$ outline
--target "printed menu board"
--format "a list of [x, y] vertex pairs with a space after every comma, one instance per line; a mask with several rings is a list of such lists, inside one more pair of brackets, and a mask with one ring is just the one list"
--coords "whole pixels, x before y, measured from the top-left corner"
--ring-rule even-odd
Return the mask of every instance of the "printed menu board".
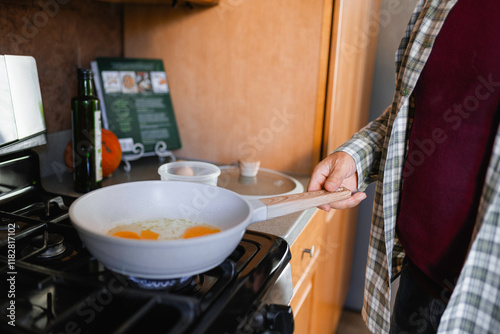
[[167, 145], [166, 149], [171, 151], [181, 148], [181, 142], [171, 99], [166, 73], [164, 69], [162, 60], [156, 59], [109, 58], [98, 58], [91, 63], [97, 93], [100, 100], [104, 127], [115, 133], [119, 139], [123, 153], [128, 154], [132, 153], [135, 145], [140, 142], [144, 147], [144, 155], [150, 155], [154, 154], [156, 144], [162, 141]]

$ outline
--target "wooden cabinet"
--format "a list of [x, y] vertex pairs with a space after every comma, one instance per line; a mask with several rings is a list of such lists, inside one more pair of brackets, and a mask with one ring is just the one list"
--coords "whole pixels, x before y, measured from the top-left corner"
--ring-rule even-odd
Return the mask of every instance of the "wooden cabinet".
[[[318, 210], [291, 248], [292, 254], [292, 272], [294, 283], [294, 294], [291, 304], [295, 316], [296, 334], [312, 334], [335, 333], [346, 296], [348, 291], [357, 215], [357, 208], [347, 210], [333, 210], [327, 213]], [[380, 1], [348, 0], [335, 0], [333, 14], [332, 35], [325, 112], [323, 121], [322, 156], [326, 155], [341, 144], [366, 123], [371, 87], [371, 74], [373, 70], [377, 31], [377, 20]], [[314, 248], [312, 257], [305, 256], [304, 249]]]
[[[333, 210], [328, 213], [318, 210], [292, 246], [292, 277], [294, 281], [294, 294], [291, 303], [295, 318], [296, 334], [314, 334], [335, 333], [346, 296], [348, 291], [357, 215], [357, 208], [347, 210]], [[326, 155], [346, 140], [362, 126], [366, 123], [371, 87], [371, 74], [373, 70], [373, 60], [377, 30], [377, 20], [380, 1], [348, 0], [335, 0], [331, 44], [325, 113], [323, 121], [322, 157]], [[312, 257], [302, 251], [314, 248]]]
[[341, 210], [343, 211], [333, 210], [328, 213], [318, 210], [314, 215], [291, 247], [292, 258], [291, 265], [294, 293], [290, 304], [294, 313], [295, 334], [334, 333], [341, 313], [348, 289], [355, 232], [356, 210]]
[[379, 25], [380, 0], [335, 0], [330, 57], [330, 69], [328, 73], [328, 85], [324, 119], [322, 155], [325, 156], [331, 152], [367, 123], [369, 110], [376, 47]]
[[293, 311], [295, 322], [295, 333], [309, 333], [312, 327], [313, 317], [313, 312], [315, 300], [314, 295], [317, 284], [318, 259], [320, 258], [322, 250], [318, 242], [325, 227], [323, 223], [316, 224], [316, 218], [313, 217], [306, 227], [301, 233], [291, 247], [292, 258], [291, 265], [293, 288], [293, 297], [290, 303]]

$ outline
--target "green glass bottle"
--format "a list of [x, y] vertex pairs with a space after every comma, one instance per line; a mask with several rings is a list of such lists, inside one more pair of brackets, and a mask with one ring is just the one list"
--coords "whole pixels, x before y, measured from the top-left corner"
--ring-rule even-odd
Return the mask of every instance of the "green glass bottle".
[[78, 95], [72, 99], [72, 130], [73, 160], [73, 178], [75, 191], [85, 193], [98, 188], [102, 187], [102, 169], [101, 162], [102, 158], [101, 123], [101, 114], [99, 101], [94, 92], [92, 70], [79, 68], [77, 71], [78, 79]]

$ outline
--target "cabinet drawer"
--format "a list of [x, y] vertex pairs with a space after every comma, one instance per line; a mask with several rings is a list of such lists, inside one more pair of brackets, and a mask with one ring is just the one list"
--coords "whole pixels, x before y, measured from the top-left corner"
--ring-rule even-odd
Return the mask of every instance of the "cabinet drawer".
[[317, 259], [321, 250], [318, 240], [320, 240], [320, 234], [322, 230], [322, 225], [313, 219], [312, 219], [303, 230], [290, 248], [291, 250], [292, 258], [290, 262], [291, 266], [294, 291], [298, 288], [299, 285], [306, 280], [308, 273], [311, 274], [315, 269]]
[[305, 334], [310, 333], [311, 329], [311, 323], [312, 319], [311, 315], [313, 308], [313, 284], [312, 280], [311, 280], [303, 284], [301, 289], [297, 293], [292, 300], [290, 305], [292, 308], [294, 317], [295, 325], [294, 334]]

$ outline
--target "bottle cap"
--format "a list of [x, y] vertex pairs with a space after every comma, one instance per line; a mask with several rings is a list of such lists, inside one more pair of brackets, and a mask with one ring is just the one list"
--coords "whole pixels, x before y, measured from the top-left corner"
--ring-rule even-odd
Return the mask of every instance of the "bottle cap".
[[77, 71], [78, 79], [82, 79], [85, 80], [89, 79], [93, 79], [93, 74], [91, 69], [82, 68], [78, 68]]

